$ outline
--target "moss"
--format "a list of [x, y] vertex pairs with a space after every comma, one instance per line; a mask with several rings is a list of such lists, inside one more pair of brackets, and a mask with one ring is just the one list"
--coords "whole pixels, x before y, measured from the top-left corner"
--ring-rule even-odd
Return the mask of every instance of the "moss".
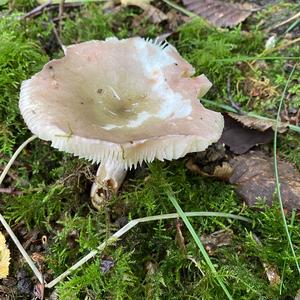
[[[294, 297], [300, 286], [295, 266], [288, 248], [278, 206], [251, 209], [244, 206], [230, 185], [190, 173], [185, 166], [185, 159], [172, 162], [155, 162], [132, 173], [120, 194], [107, 203], [102, 212], [97, 212], [90, 207], [89, 194], [91, 174], [89, 163], [52, 149], [48, 143], [36, 139], [19, 158], [18, 179], [12, 182], [8, 180], [5, 184], [15, 186], [24, 193], [18, 196], [7, 195], [1, 199], [2, 209], [6, 218], [12, 223], [18, 223], [21, 219], [30, 228], [39, 228], [49, 236], [49, 248], [46, 254], [47, 269], [53, 270], [53, 277], [58, 275], [105, 240], [128, 220], [140, 217], [175, 212], [164, 191], [171, 188], [184, 211], [217, 211], [245, 215], [254, 221], [253, 225], [221, 218], [194, 218], [190, 219], [199, 236], [223, 229], [231, 229], [234, 235], [230, 245], [217, 248], [211, 259], [235, 299], [278, 299]], [[181, 250], [176, 239], [178, 232], [175, 219], [140, 224], [56, 287], [61, 299], [152, 299], [224, 299], [224, 294], [185, 227], [181, 227], [186, 250]], [[208, 96], [211, 100], [223, 102], [227, 99], [227, 79], [231, 78], [231, 97], [248, 110], [254, 109], [273, 114], [279, 96], [251, 99], [251, 85], [246, 79], [250, 77], [258, 82], [265, 76], [271, 88], [280, 91], [288, 75], [289, 65], [282, 69], [282, 61], [267, 61], [265, 69], [255, 64], [251, 67], [248, 63], [237, 62], [236, 58], [242, 56], [252, 56], [262, 52], [265, 38], [258, 30], [246, 35], [240, 28], [229, 30], [220, 30], [210, 27], [198, 19], [183, 25], [171, 39], [180, 52], [196, 69], [197, 74], [205, 73], [215, 85]], [[0, 67], [3, 71], [0, 77], [1, 152], [7, 156], [1, 160], [6, 161], [15, 144], [19, 144], [29, 133], [19, 116], [18, 107], [18, 95], [21, 81], [38, 71], [48, 59], [46, 51], [51, 58], [62, 56], [53, 32], [50, 12], [36, 19], [23, 23], [13, 16], [0, 19]], [[63, 20], [62, 41], [66, 44], [115, 36], [121, 38], [137, 35], [155, 37], [165, 29], [144, 19], [139, 27], [132, 26], [134, 18], [140, 14], [139, 8], [122, 8], [117, 12], [106, 14], [100, 5], [90, 4], [69, 12], [69, 18]], [[280, 154], [299, 166], [299, 143], [296, 135], [288, 134], [280, 139]], [[281, 296], [279, 286], [270, 287], [264, 268], [263, 263], [276, 266], [280, 275], [284, 274], [284, 282]], [[297, 219], [291, 228], [297, 255], [300, 241], [300, 223]], [[290, 88], [292, 106], [298, 107], [299, 89], [295, 81]], [[114, 264], [110, 270], [103, 272], [102, 263], [108, 257]], [[283, 54], [296, 54], [298, 47], [293, 47]], [[254, 240], [254, 233], [260, 239], [261, 245]], [[229, 59], [225, 63], [219, 59]]]
[[141, 25], [135, 28], [132, 24], [133, 20], [139, 15], [140, 11], [134, 8], [128, 9], [122, 9], [114, 13], [104, 15], [102, 7], [98, 5], [91, 4], [86, 6], [81, 10], [75, 13], [63, 23], [63, 29], [62, 40], [65, 45], [96, 39], [97, 40], [102, 40], [108, 37], [115, 36], [119, 38], [126, 38], [138, 35], [152, 38], [157, 36], [161, 32], [161, 28], [152, 24], [145, 18], [141, 20]]
[[[213, 90], [208, 96], [214, 99], [222, 99], [226, 94], [227, 79], [230, 78], [232, 82], [232, 92], [234, 93], [235, 82], [242, 80], [244, 78], [242, 66], [234, 66], [230, 60], [242, 56], [254, 56], [262, 50], [263, 44], [263, 34], [258, 31], [247, 33], [238, 28], [231, 30], [220, 30], [209, 25], [200, 19], [196, 19], [182, 26], [179, 30], [178, 40], [174, 41], [179, 51], [195, 68], [197, 74], [205, 73], [214, 84]], [[218, 61], [222, 59], [229, 59], [228, 63]]]
[[[21, 24], [16, 16], [5, 17], [0, 19], [0, 68], [2, 72], [0, 78], [0, 135], [1, 153], [7, 155], [11, 155], [13, 146], [16, 142], [20, 143], [27, 131], [20, 117], [18, 105], [19, 93], [21, 82], [29, 77], [40, 69], [47, 60], [46, 56], [34, 41], [26, 38]], [[2, 156], [1, 160], [4, 161]]]
[[129, 299], [133, 298], [129, 294], [132, 288], [133, 290], [137, 280], [137, 279], [133, 274], [133, 268], [132, 253], [124, 252], [121, 247], [113, 253], [112, 259], [115, 263], [113, 269], [107, 272], [103, 272], [101, 269], [101, 260], [97, 259], [92, 263], [82, 272], [78, 272], [70, 281], [63, 284], [58, 288], [59, 298], [69, 300], [81, 299], [88, 295], [94, 299], [104, 299], [109, 298], [121, 300], [122, 299]]

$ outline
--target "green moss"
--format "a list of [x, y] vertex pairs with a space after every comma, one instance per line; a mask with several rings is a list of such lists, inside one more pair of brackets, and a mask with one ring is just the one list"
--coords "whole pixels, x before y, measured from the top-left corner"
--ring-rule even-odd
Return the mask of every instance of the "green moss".
[[[284, 260], [290, 265], [286, 270], [286, 283], [291, 280], [292, 273], [295, 269], [291, 256], [287, 251], [287, 244], [282, 239], [284, 232], [280, 219], [280, 214], [277, 207], [263, 211], [255, 211], [243, 208], [236, 197], [230, 186], [208, 179], [204, 179], [189, 173], [185, 168], [183, 162], [162, 163], [156, 162], [149, 166], [149, 175], [146, 180], [134, 181], [122, 194], [117, 203], [117, 199], [109, 205], [113, 220], [123, 216], [119, 209], [120, 203], [123, 207], [123, 212], [128, 210], [132, 218], [153, 214], [168, 213], [174, 211], [164, 192], [166, 188], [171, 186], [184, 211], [198, 211], [205, 210], [237, 213], [242, 210], [257, 223], [253, 229], [249, 225], [246, 231], [243, 223], [216, 218], [191, 218], [194, 227], [200, 235], [221, 229], [230, 228], [234, 233], [234, 241], [228, 246], [219, 248], [212, 259], [219, 272], [226, 282], [231, 293], [238, 299], [278, 299], [278, 288], [270, 288], [264, 270], [263, 263], [275, 265], [282, 271]], [[109, 255], [114, 255], [116, 250], [121, 248], [124, 253], [131, 253], [130, 259], [134, 264], [130, 263], [130, 271], [135, 279], [134, 287], [130, 283], [121, 285], [123, 296], [127, 299], [147, 298], [180, 299], [190, 298], [211, 299], [224, 299], [224, 295], [204, 261], [192, 239], [183, 227], [182, 231], [186, 245], [186, 254], [181, 251], [175, 241], [176, 227], [173, 220], [166, 220], [139, 225], [128, 233], [114, 248], [110, 247], [105, 251]], [[70, 297], [80, 297], [96, 275], [100, 283], [104, 277], [107, 286], [111, 286], [116, 279], [108, 274], [101, 274], [98, 262], [94, 262], [89, 267], [85, 267], [67, 283], [62, 284], [59, 288], [61, 295], [68, 295], [72, 286], [77, 287]], [[67, 258], [71, 256], [64, 244], [66, 236], [59, 240], [64, 245], [60, 250], [56, 249], [52, 255], [56, 258], [60, 252]], [[113, 298], [116, 292], [101, 286], [99, 296], [109, 295]], [[65, 225], [68, 230], [76, 228], [82, 231], [74, 218], [74, 223], [65, 220], [61, 224], [73, 224], [74, 226]], [[254, 241], [251, 233], [254, 229], [255, 234], [261, 239], [262, 245], [257, 245]], [[293, 295], [295, 291], [284, 290], [282, 294]], [[88, 250], [79, 246], [75, 253], [82, 252], [80, 248]], [[294, 235], [295, 240], [299, 242], [299, 235]], [[106, 217], [101, 213], [99, 221]], [[99, 239], [99, 244], [104, 238], [103, 234]], [[118, 272], [118, 266], [114, 266], [115, 272]], [[293, 230], [300, 228], [298, 223]], [[89, 239], [96, 242], [92, 235]], [[96, 264], [98, 269], [95, 275]]]
[[112, 258], [115, 264], [112, 270], [104, 273], [101, 269], [101, 260], [97, 259], [83, 270], [83, 272], [78, 272], [70, 281], [65, 283], [58, 287], [58, 294], [61, 299], [72, 300], [83, 299], [87, 294], [94, 299], [105, 299], [110, 298], [118, 300], [127, 299], [133, 299], [130, 295], [130, 290], [133, 289], [138, 279], [133, 274], [133, 268], [132, 253], [124, 252], [121, 247], [113, 253]]
[[96, 40], [102, 40], [108, 37], [115, 36], [119, 38], [127, 38], [133, 36], [156, 37], [161, 31], [160, 27], [152, 24], [145, 18], [140, 21], [140, 26], [132, 26], [133, 19], [138, 17], [140, 10], [132, 8], [130, 9], [122, 9], [117, 12], [109, 14], [104, 14], [102, 7], [98, 5], [91, 4], [85, 6], [83, 9], [74, 14], [63, 23], [62, 42], [67, 45], [71, 44], [95, 39]]
[[234, 94], [234, 83], [244, 78], [242, 67], [235, 65], [230, 61], [228, 63], [217, 61], [221, 59], [233, 59], [242, 56], [254, 56], [259, 53], [263, 48], [263, 34], [258, 31], [249, 33], [244, 32], [239, 28], [231, 30], [220, 30], [209, 25], [200, 19], [196, 19], [182, 26], [179, 30], [178, 40], [174, 41], [179, 51], [195, 68], [197, 74], [203, 73], [213, 82], [214, 86], [213, 90], [209, 95], [210, 98], [221, 99], [226, 95], [226, 88], [228, 77], [232, 82], [232, 91]]
[[[185, 158], [174, 162], [155, 162], [139, 171], [131, 171], [131, 176], [121, 192], [105, 205], [103, 211], [97, 212], [90, 207], [89, 192], [91, 184], [88, 163], [51, 148], [50, 144], [36, 139], [19, 157], [18, 179], [13, 184], [24, 193], [18, 196], [5, 195], [1, 202], [5, 217], [13, 224], [22, 220], [30, 228], [39, 228], [49, 235], [49, 249], [45, 255], [48, 269], [53, 270], [53, 276], [59, 275], [122, 226], [124, 220], [165, 213], [176, 212], [165, 193], [166, 189], [172, 189], [183, 211], [218, 211], [245, 215], [254, 221], [254, 226], [222, 218], [194, 218], [190, 219], [199, 236], [223, 229], [233, 230], [233, 241], [228, 245], [217, 248], [211, 259], [222, 277], [234, 299], [278, 299], [294, 297], [300, 286], [293, 260], [287, 244], [278, 206], [251, 209], [244, 206], [230, 185], [195, 175], [185, 168]], [[224, 299], [224, 294], [185, 227], [181, 227], [186, 250], [180, 249], [176, 240], [177, 229], [175, 219], [140, 224], [99, 255], [56, 287], [61, 299], [151, 299]], [[248, 76], [258, 80], [265, 76], [273, 87], [278, 85], [278, 91], [283, 86], [289, 71], [282, 68], [283, 61], [266, 61], [266, 68], [251, 67], [246, 63], [236, 62], [236, 57], [257, 55], [263, 51], [264, 37], [258, 30], [246, 35], [240, 28], [229, 30], [214, 29], [197, 19], [181, 27], [173, 37], [171, 42], [196, 69], [196, 74], [205, 73], [215, 85], [208, 97], [212, 100], [223, 102], [227, 99], [227, 81], [230, 76], [232, 98], [248, 110], [252, 108], [267, 112], [277, 106], [277, 97], [263, 101], [257, 100], [250, 106], [249, 91], [244, 89]], [[52, 57], [62, 57], [52, 29], [51, 14], [46, 13], [39, 18], [22, 23], [13, 16], [0, 19], [0, 67], [3, 71], [0, 77], [0, 90], [1, 154], [10, 155], [15, 144], [20, 144], [29, 133], [19, 115], [18, 106], [18, 95], [21, 82], [39, 70], [48, 59], [44, 50]], [[151, 24], [145, 19], [139, 27], [132, 26], [134, 19], [142, 12], [137, 8], [122, 8], [119, 12], [105, 14], [100, 5], [90, 4], [68, 13], [69, 18], [62, 20], [62, 39], [64, 44], [68, 44], [114, 36], [121, 38], [138, 35], [153, 37], [164, 31], [163, 27]], [[300, 167], [299, 143], [296, 135], [287, 134], [280, 142], [280, 154]], [[284, 273], [284, 282], [281, 296], [279, 286], [270, 287], [264, 268], [264, 263], [277, 267], [280, 276]], [[290, 227], [297, 254], [300, 244], [300, 225], [297, 219], [294, 225]], [[293, 96], [290, 103], [297, 108], [299, 103], [299, 89], [295, 81], [289, 91]], [[101, 271], [101, 263], [108, 257], [115, 265], [107, 272]], [[296, 54], [298, 47], [292, 47], [286, 54]], [[254, 233], [259, 238], [261, 245], [254, 240]]]
[[[12, 155], [12, 149], [15, 143], [20, 143], [27, 131], [22, 120], [21, 121], [18, 105], [19, 93], [21, 82], [40, 69], [47, 60], [46, 56], [34, 41], [25, 38], [25, 34], [22, 25], [15, 15], [0, 19], [0, 67], [1, 71], [0, 82], [0, 136], [1, 154]], [[0, 158], [3, 162], [3, 156]]]

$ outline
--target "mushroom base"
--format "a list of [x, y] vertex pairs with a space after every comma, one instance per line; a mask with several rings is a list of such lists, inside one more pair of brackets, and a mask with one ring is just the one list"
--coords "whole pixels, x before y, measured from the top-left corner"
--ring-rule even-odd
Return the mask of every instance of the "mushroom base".
[[127, 172], [122, 164], [121, 166], [114, 162], [109, 161], [100, 164], [97, 171], [95, 180], [91, 188], [90, 195], [93, 206], [97, 209], [101, 209], [104, 203], [111, 198], [112, 194], [117, 193], [123, 182], [126, 176]]

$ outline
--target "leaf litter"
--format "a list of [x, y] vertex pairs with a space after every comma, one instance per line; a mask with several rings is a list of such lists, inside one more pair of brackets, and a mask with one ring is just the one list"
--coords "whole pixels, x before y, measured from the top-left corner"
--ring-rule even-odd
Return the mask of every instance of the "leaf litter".
[[209, 0], [182, 0], [187, 9], [195, 13], [203, 18], [212, 25], [219, 27], [234, 27], [242, 22], [252, 14], [252, 12], [258, 10], [258, 6], [247, 3], [241, 4], [235, 3], [231, 3], [227, 1]]

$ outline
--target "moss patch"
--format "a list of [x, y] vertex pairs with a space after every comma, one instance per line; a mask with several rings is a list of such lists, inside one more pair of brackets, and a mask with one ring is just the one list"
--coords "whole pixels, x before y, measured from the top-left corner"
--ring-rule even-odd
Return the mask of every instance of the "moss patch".
[[[172, 189], [183, 211], [215, 211], [240, 214], [254, 220], [252, 225], [221, 218], [190, 218], [200, 236], [224, 229], [233, 231], [233, 239], [229, 245], [218, 247], [211, 258], [231, 293], [235, 299], [282, 299], [295, 296], [300, 284], [290, 252], [288, 248], [278, 207], [258, 207], [252, 210], [244, 206], [230, 185], [194, 175], [185, 168], [185, 159], [171, 162], [156, 162], [131, 172], [121, 192], [105, 205], [100, 213], [90, 206], [89, 192], [95, 167], [84, 161], [52, 149], [48, 143], [36, 139], [21, 155], [9, 178], [4, 183], [7, 187], [12, 186], [21, 191], [21, 195], [6, 195], [1, 198], [1, 211], [12, 225], [22, 220], [29, 229], [38, 229], [48, 236], [48, 245], [44, 252], [46, 268], [52, 270], [51, 278], [57, 276], [106, 239], [129, 220], [139, 217], [175, 212], [166, 195], [166, 189]], [[224, 295], [184, 226], [180, 226], [186, 250], [181, 249], [178, 243], [179, 228], [176, 219], [138, 225], [105, 251], [57, 286], [57, 291], [61, 299], [153, 299], [224, 299]], [[215, 29], [198, 19], [183, 25], [169, 40], [195, 68], [197, 74], [205, 73], [215, 85], [207, 96], [211, 100], [228, 104], [228, 94], [245, 110], [254, 110], [262, 114], [274, 117], [280, 94], [290, 71], [289, 61], [279, 60], [248, 62], [237, 59], [262, 54], [267, 37], [250, 23], [250, 32], [245, 32], [243, 27], [229, 30]], [[18, 106], [20, 83], [39, 70], [50, 58], [63, 56], [54, 33], [52, 20], [55, 12], [51, 11], [33, 20], [22, 21], [14, 14], [0, 19], [0, 80], [0, 159], [3, 166], [16, 147], [30, 134], [20, 117]], [[105, 13], [101, 5], [90, 4], [69, 11], [62, 23], [61, 40], [66, 44], [115, 36], [122, 38], [138, 35], [154, 37], [165, 31], [163, 25], [154, 25], [145, 19], [139, 27], [132, 27], [133, 21], [142, 11], [138, 8], [124, 8], [112, 13]], [[280, 155], [300, 166], [300, 145], [298, 136], [289, 133], [280, 137]], [[283, 285], [270, 286], [265, 269], [266, 265], [275, 266], [283, 279]], [[290, 97], [287, 103], [290, 108], [299, 107], [299, 86], [296, 79], [289, 89]], [[290, 227], [297, 253], [300, 241], [300, 223], [296, 220]], [[299, 46], [271, 53], [275, 56], [297, 55]], [[107, 260], [113, 263], [109, 269], [104, 266]], [[15, 10], [30, 9], [16, 5]]]

